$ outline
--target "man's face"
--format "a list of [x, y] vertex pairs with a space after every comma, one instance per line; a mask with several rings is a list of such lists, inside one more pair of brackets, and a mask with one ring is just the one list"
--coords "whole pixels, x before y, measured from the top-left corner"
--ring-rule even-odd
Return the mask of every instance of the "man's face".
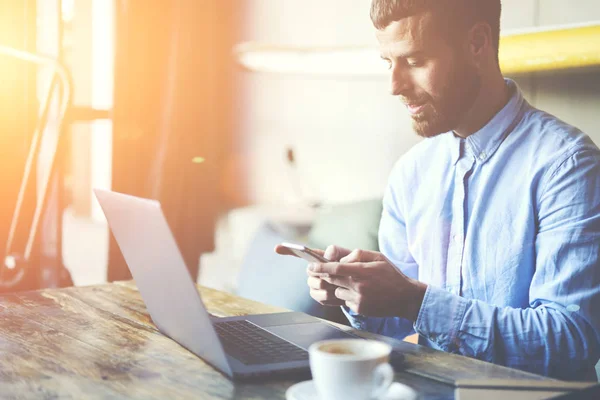
[[472, 105], [478, 93], [480, 85], [480, 78], [477, 70], [468, 60], [467, 54], [462, 45], [450, 46], [449, 41], [436, 27], [434, 15], [427, 12], [393, 22], [384, 29], [377, 31], [376, 35], [380, 45], [381, 57], [389, 63], [391, 72], [391, 93], [399, 98], [406, 106], [413, 120], [413, 126], [417, 134], [424, 137], [432, 137], [456, 129]]

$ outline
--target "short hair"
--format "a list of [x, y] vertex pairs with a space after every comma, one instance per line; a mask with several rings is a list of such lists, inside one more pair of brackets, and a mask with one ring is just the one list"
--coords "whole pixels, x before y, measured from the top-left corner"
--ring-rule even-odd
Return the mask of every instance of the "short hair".
[[483, 21], [488, 23], [491, 28], [493, 44], [496, 51], [496, 58], [498, 58], [500, 31], [501, 0], [372, 0], [370, 14], [371, 19], [376, 29], [384, 29], [393, 22], [423, 12], [430, 11], [442, 21], [447, 34], [455, 38], [461, 32], [466, 32], [477, 22]]

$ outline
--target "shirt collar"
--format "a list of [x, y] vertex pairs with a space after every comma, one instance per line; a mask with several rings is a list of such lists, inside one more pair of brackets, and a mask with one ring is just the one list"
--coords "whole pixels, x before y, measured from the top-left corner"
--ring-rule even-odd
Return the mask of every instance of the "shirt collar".
[[456, 135], [452, 132], [449, 132], [448, 136], [450, 141], [451, 157], [454, 166], [461, 158], [464, 152], [464, 139]]
[[[514, 128], [519, 119], [519, 117], [524, 101], [523, 95], [517, 84], [513, 81], [509, 79], [504, 79], [512, 95], [506, 105], [483, 127], [478, 131], [466, 138], [465, 150], [482, 163], [488, 160], [496, 151], [502, 142]], [[458, 153], [455, 162], [460, 158], [460, 146], [453, 146], [458, 148]]]

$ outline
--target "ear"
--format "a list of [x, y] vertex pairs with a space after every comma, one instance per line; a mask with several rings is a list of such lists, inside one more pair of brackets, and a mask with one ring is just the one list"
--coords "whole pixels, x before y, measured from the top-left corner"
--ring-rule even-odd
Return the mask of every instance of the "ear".
[[468, 50], [476, 66], [482, 66], [486, 56], [492, 49], [492, 34], [490, 24], [483, 22], [478, 22], [472, 26], [468, 33]]

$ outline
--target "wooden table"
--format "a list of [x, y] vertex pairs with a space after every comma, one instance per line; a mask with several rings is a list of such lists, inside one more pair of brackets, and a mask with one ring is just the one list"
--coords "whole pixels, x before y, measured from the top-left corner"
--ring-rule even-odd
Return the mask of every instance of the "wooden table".
[[[216, 399], [285, 399], [285, 391], [295, 381], [278, 381], [249, 384], [234, 383], [206, 364], [200, 359], [160, 333], [152, 323], [135, 285], [129, 281], [95, 286], [45, 290], [0, 296], [0, 398], [26, 399], [183, 399], [187, 398]], [[421, 393], [424, 399], [454, 399], [453, 382], [460, 378], [484, 378], [545, 379], [539, 376], [425, 348], [409, 343], [386, 339], [405, 354], [407, 370], [396, 374], [396, 380], [409, 385]], [[210, 312], [218, 316], [227, 316], [279, 312], [283, 310], [206, 288], [199, 288], [205, 303]]]

